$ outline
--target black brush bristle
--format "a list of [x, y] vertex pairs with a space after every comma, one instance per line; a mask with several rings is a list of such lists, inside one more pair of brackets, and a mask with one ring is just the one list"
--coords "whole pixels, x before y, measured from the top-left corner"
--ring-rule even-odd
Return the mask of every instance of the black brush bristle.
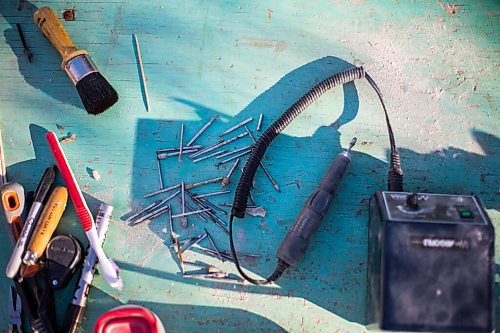
[[86, 111], [90, 114], [97, 115], [103, 112], [116, 103], [118, 99], [118, 95], [114, 88], [110, 84], [102, 75], [100, 72], [94, 72], [87, 75], [77, 82], [76, 87]]

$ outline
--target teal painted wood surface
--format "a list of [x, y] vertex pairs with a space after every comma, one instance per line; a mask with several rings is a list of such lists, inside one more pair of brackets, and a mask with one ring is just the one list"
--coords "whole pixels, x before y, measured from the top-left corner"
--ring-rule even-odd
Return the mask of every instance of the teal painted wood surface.
[[[324, 95], [279, 136], [268, 152], [264, 162], [283, 190], [278, 194], [259, 170], [254, 191], [255, 200], [269, 211], [265, 218], [250, 217], [236, 223], [237, 246], [241, 251], [264, 254], [262, 259], [243, 262], [246, 269], [263, 277], [275, 266], [274, 254], [289, 226], [333, 159], [354, 135], [360, 140], [353, 153], [353, 162], [329, 213], [299, 267], [288, 271], [274, 287], [260, 287], [205, 280], [183, 279], [173, 254], [168, 250], [165, 217], [131, 228], [120, 217], [154, 200], [143, 199], [144, 194], [159, 188], [154, 151], [179, 144], [180, 123], [185, 123], [187, 140], [212, 116], [220, 117], [198, 141], [204, 145], [215, 141], [218, 133], [246, 118], [264, 113], [264, 128], [319, 80], [353, 65], [363, 65], [379, 84], [388, 107], [404, 166], [407, 190], [452, 193], [476, 193], [482, 198], [498, 230], [499, 226], [499, 194], [498, 35], [500, 6], [493, 1], [461, 1], [453, 14], [446, 4], [433, 1], [415, 3], [364, 1], [167, 1], [26, 1], [24, 11], [17, 12], [17, 1], [10, 0], [0, 3], [0, 119], [9, 179], [23, 184], [27, 190], [34, 190], [44, 168], [53, 163], [42, 135], [45, 130], [55, 131], [61, 136], [71, 132], [77, 135], [77, 141], [63, 146], [93, 212], [102, 200], [116, 207], [104, 249], [119, 263], [126, 287], [121, 293], [111, 289], [99, 275], [95, 278], [82, 331], [90, 332], [98, 315], [116, 305], [131, 303], [147, 305], [157, 313], [169, 331], [217, 331], [366, 332], [364, 318], [366, 286], [368, 199], [373, 192], [385, 188], [388, 140], [380, 104], [366, 81], [359, 81]], [[62, 23], [77, 46], [87, 49], [100, 69], [121, 95], [119, 103], [99, 117], [87, 116], [71, 83], [60, 67], [60, 57], [31, 21], [34, 7], [52, 6], [61, 17], [64, 9], [76, 9], [76, 20]], [[228, 166], [217, 169], [211, 160], [194, 164], [186, 158], [179, 164], [175, 158], [162, 162], [165, 185], [202, 180], [226, 174]], [[132, 39], [133, 32], [139, 37], [152, 111], [145, 111]], [[206, 226], [220, 247], [228, 250], [228, 237], [213, 226], [190, 217], [188, 229], [175, 225], [183, 237], [198, 233]], [[70, 205], [57, 232], [70, 232], [85, 239]], [[14, 23], [21, 23], [34, 58], [30, 65], [24, 57]], [[217, 265], [234, 273], [233, 265], [220, 263], [199, 253], [188, 253], [185, 257]], [[62, 318], [71, 291], [58, 294], [58, 320]], [[2, 274], [0, 285], [0, 308], [6, 308], [8, 281]], [[9, 254], [8, 245], [0, 254], [0, 267], [5, 267]], [[102, 178], [97, 181], [89, 177], [88, 168], [97, 170]], [[5, 327], [8, 319], [6, 312], [0, 311], [0, 326]], [[1, 244], [8, 244], [5, 229], [0, 227]], [[229, 187], [233, 192], [241, 170], [237, 172]], [[232, 202], [232, 194], [215, 201]], [[209, 186], [198, 191], [204, 193], [218, 186]], [[173, 202], [174, 210], [179, 212], [179, 203]]]

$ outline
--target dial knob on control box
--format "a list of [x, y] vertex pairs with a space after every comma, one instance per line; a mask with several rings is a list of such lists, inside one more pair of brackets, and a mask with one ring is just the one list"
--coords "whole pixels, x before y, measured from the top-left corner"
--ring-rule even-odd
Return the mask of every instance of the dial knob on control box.
[[419, 209], [418, 202], [418, 197], [417, 193], [411, 193], [413, 194], [409, 194], [406, 199], [406, 206], [411, 210], [417, 210]]

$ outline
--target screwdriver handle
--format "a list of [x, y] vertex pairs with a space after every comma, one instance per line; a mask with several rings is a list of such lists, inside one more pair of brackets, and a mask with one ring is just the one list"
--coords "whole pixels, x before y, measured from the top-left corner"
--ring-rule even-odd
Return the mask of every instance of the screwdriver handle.
[[49, 198], [41, 214], [38, 222], [32, 235], [25, 255], [22, 261], [27, 265], [34, 265], [36, 262], [44, 252], [46, 247], [62, 216], [66, 206], [68, 195], [66, 188], [59, 186], [54, 189]]
[[291, 266], [296, 266], [300, 260], [304, 255], [313, 235], [319, 227], [330, 206], [334, 196], [335, 192], [343, 177], [351, 160], [349, 152], [346, 151], [339, 154], [335, 159], [328, 170], [319, 186], [308, 199], [295, 222], [278, 249], [276, 256], [281, 260]]

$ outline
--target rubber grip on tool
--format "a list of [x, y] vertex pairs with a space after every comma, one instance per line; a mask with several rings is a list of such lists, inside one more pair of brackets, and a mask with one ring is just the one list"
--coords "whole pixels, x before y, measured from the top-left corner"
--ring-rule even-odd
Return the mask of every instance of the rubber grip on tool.
[[278, 249], [276, 256], [291, 266], [296, 266], [300, 260], [305, 254], [313, 235], [317, 231], [333, 200], [333, 196], [350, 162], [349, 153], [342, 153], [334, 160], [319, 186], [308, 199], [295, 222]]
[[55, 161], [63, 179], [73, 203], [75, 210], [85, 232], [89, 231], [93, 225], [93, 219], [87, 206], [77, 182], [69, 166], [68, 162], [64, 153], [54, 132], [48, 132], [46, 135], [46, 140], [48, 143]]
[[45, 36], [52, 44], [60, 54], [63, 60], [61, 67], [64, 69], [67, 62], [71, 59], [79, 55], [89, 53], [86, 51], [77, 49], [72, 42], [53, 9], [49, 7], [41, 7], [34, 13], [33, 18], [35, 22]]

